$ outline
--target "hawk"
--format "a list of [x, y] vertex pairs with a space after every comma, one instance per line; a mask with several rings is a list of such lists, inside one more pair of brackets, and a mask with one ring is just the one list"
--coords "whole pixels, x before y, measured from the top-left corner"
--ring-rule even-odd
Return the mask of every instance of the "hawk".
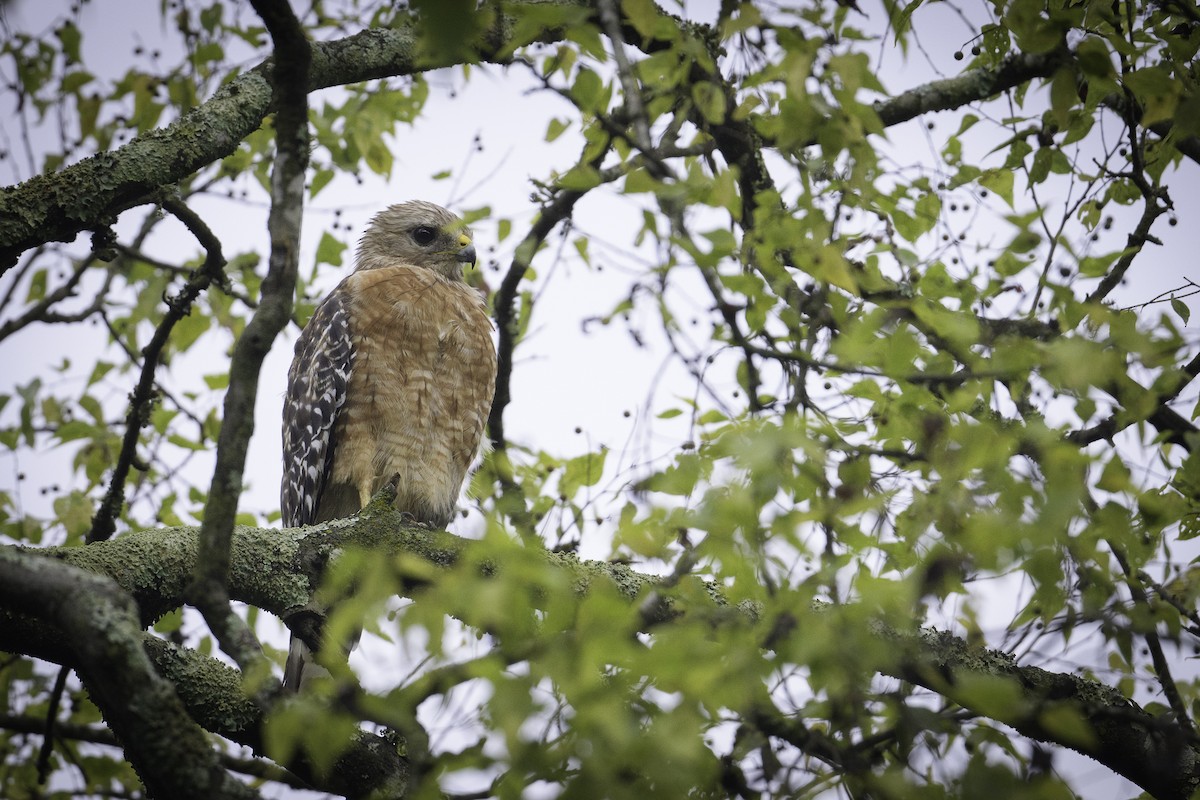
[[[467, 471], [480, 450], [495, 387], [496, 360], [491, 321], [481, 294], [463, 281], [463, 268], [477, 259], [469, 228], [453, 213], [433, 203], [414, 201], [391, 206], [374, 217], [359, 242], [354, 270], [319, 305], [298, 339], [289, 373], [283, 416], [283, 472], [281, 504], [284, 527], [296, 527], [354, 515], [394, 476], [398, 476], [396, 507], [424, 525], [442, 529], [451, 520]], [[284, 678], [284, 687], [298, 692], [307, 670], [315, 675], [312, 647], [293, 633]]]

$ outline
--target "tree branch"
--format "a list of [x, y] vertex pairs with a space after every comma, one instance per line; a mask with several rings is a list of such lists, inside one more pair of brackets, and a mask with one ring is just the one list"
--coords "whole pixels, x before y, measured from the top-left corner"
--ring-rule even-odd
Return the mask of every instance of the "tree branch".
[[[1098, 760], [1162, 800], [1183, 800], [1200, 781], [1200, 746], [1171, 718], [1151, 715], [1113, 689], [1082, 677], [1017, 665], [1009, 654], [973, 647], [951, 634], [932, 631], [898, 632], [880, 624], [874, 633], [889, 643], [888, 656], [875, 666], [879, 672], [935, 690], [970, 710], [1003, 723], [1032, 738], [1068, 747]], [[470, 549], [484, 544], [442, 532], [408, 527], [394, 510], [386, 509], [352, 519], [292, 530], [240, 528], [235, 531], [229, 586], [231, 596], [286, 618], [306, 604], [332, 554], [349, 546], [368, 548], [395, 565], [401, 593], [408, 594], [438, 579], [438, 572], [466, 559], [466, 563], [485, 563], [484, 574], [503, 569], [503, 564], [469, 555]], [[143, 619], [177, 606], [195, 560], [196, 528], [146, 530], [83, 548], [50, 548], [24, 558], [56, 560], [97, 572], [108, 573], [139, 602]], [[660, 602], [649, 609], [642, 602], [663, 580], [637, 573], [625, 565], [579, 560], [570, 554], [540, 552], [550, 568], [562, 571], [579, 594], [598, 581], [606, 581], [635, 606], [640, 628], [648, 630], [687, 615], [699, 615], [709, 624], [757, 624], [756, 608], [728, 606], [714, 587], [694, 577], [683, 578], [679, 591], [658, 591]], [[68, 647], [31, 629], [24, 615], [0, 611], [0, 646], [46, 658], [47, 649]], [[971, 692], [971, 680], [979, 678], [1009, 681], [1022, 698], [1019, 704], [997, 708], [987, 705], [988, 693]], [[827, 612], [800, 612], [809, 633], [829, 619]], [[1079, 724], [1054, 724], [1070, 713], [1079, 717]], [[402, 553], [419, 558], [391, 558]]]
[[[51, 736], [48, 736], [45, 722], [38, 717], [12, 714], [0, 714], [0, 728], [27, 735], [42, 736], [55, 740], [64, 739], [119, 748], [120, 742], [108, 727], [56, 722]], [[225, 768], [242, 774], [275, 782], [299, 789], [312, 789], [312, 784], [301, 780], [289, 772], [268, 761], [240, 758], [224, 753], [218, 753], [218, 759]]]
[[[244, 139], [259, 128], [264, 118], [278, 103], [269, 78], [275, 62], [270, 58], [230, 80], [209, 99], [171, 124], [139, 136], [114, 151], [96, 154], [54, 173], [39, 175], [19, 185], [0, 190], [0, 273], [9, 269], [24, 250], [48, 241], [71, 241], [81, 231], [110, 225], [119, 213], [148, 201], [159, 187], [172, 184], [233, 153]], [[414, 74], [453, 65], [459, 60], [449, 56], [440, 60], [418, 53], [416, 34], [411, 23], [388, 29], [369, 29], [339, 40], [312, 43], [306, 91], [383, 78]], [[511, 49], [511, 17], [498, 14], [495, 25], [481, 38], [479, 59], [486, 62], [507, 63]], [[562, 30], [545, 30], [542, 39], [561, 37]], [[512, 5], [543, 5], [536, 0]]]
[[1049, 77], [1072, 58], [1071, 52], [1064, 47], [1044, 53], [1016, 53], [1007, 58], [1000, 67], [969, 70], [951, 78], [933, 81], [906, 91], [888, 100], [877, 102], [874, 108], [886, 128], [914, 119], [924, 113], [956, 109], [968, 104], [989, 98], [1037, 78]]
[[200, 800], [207, 798], [256, 798], [259, 793], [228, 776], [199, 726], [189, 718], [172, 685], [157, 674], [140, 645], [140, 625], [132, 601], [111, 579], [11, 547], [0, 549], [0, 601], [5, 609], [55, 627], [73, 656], [74, 665], [107, 722], [123, 744], [127, 756], [152, 796]]
[[[500, 452], [507, 448], [503, 417], [505, 409], [511, 401], [511, 382], [514, 354], [518, 336], [516, 299], [520, 284], [531, 265], [533, 258], [556, 226], [571, 216], [575, 205], [588, 191], [556, 187], [550, 189], [550, 195], [527, 234], [515, 250], [512, 261], [493, 298], [493, 311], [498, 331], [496, 390], [488, 421], [488, 435], [493, 448]], [[611, 182], [625, 174], [625, 169], [619, 165], [599, 173], [597, 179], [599, 183]], [[596, 171], [610, 149], [606, 147], [593, 158], [580, 164]]]
[[308, 161], [307, 90], [302, 77], [308, 74], [310, 50], [304, 31], [286, 0], [250, 0], [276, 43], [271, 85], [278, 105], [276, 116], [276, 153], [272, 173], [272, 203], [268, 221], [271, 243], [268, 272], [264, 280], [259, 306], [236, 344], [230, 366], [230, 380], [225, 399], [214, 472], [200, 535], [199, 553], [189, 594], [223, 649], [244, 669], [263, 660], [262, 649], [247, 624], [231, 610], [227, 587], [230, 542], [241, 492], [248, 444], [254, 428], [255, 403], [262, 364], [276, 337], [290, 320], [297, 277], [306, 170]]
[[[142, 644], [160, 674], [174, 684], [181, 700], [194, 720], [207, 730], [250, 748], [257, 755], [269, 757], [265, 748], [266, 709], [247, 697], [240, 672], [215, 659], [181, 647], [147, 633], [143, 635]], [[410, 771], [409, 760], [385, 737], [360, 730], [346, 746], [342, 755], [329, 771], [319, 770], [300, 749], [284, 767], [311, 788], [355, 798], [371, 796], [394, 798], [404, 797]]]
[[[1200, 785], [1200, 744], [1171, 718], [1152, 716], [1112, 688], [1075, 675], [1049, 672], [1039, 668], [1019, 666], [1008, 653], [977, 648], [950, 634], [926, 630], [915, 634], [883, 633], [904, 649], [905, 655], [895, 676], [920, 685], [1013, 728], [1031, 739], [1066, 746], [1098, 761], [1134, 783], [1159, 800], [1189, 800]], [[1001, 678], [1019, 691], [1021, 702], [1000, 708], [967, 679], [972, 677]]]
[[130, 405], [126, 417], [122, 445], [105, 495], [100, 503], [87, 536], [88, 543], [108, 539], [114, 532], [125, 501], [124, 488], [130, 470], [137, 459], [136, 452], [142, 429], [148, 422], [156, 394], [155, 379], [162, 353], [176, 324], [190, 313], [194, 301], [214, 280], [218, 280], [226, 264], [219, 242], [200, 218], [181, 201], [166, 196], [161, 201], [164, 208], [172, 212], [192, 231], [206, 251], [205, 263], [190, 275], [184, 286], [175, 297], [165, 299], [167, 311], [142, 353], [142, 365], [139, 380], [130, 396]]
[[[97, 154], [55, 173], [39, 175], [19, 185], [0, 190], [0, 270], [7, 270], [26, 249], [48, 241], [71, 241], [80, 231], [109, 225], [120, 212], [147, 201], [157, 188], [176, 182], [233, 153], [244, 138], [257, 129], [276, 102], [268, 77], [274, 63], [268, 59], [228, 82], [208, 100], [170, 125], [137, 137], [115, 151]], [[356, 82], [417, 73], [451, 65], [454, 58], [418, 60], [415, 33], [410, 24], [386, 30], [370, 29], [336, 41], [312, 43], [312, 61], [308, 71], [308, 91]], [[1058, 52], [1014, 57], [998, 70], [977, 70], [910, 90], [875, 107], [887, 127], [927, 112], [948, 109], [991, 96], [1033, 78], [1052, 74], [1066, 54]], [[496, 23], [481, 38], [479, 60], [507, 64], [512, 50], [511, 17], [498, 14]], [[760, 140], [743, 122], [740, 129], [730, 129], [723, 151], [731, 163], [739, 163], [738, 152]], [[625, 41], [648, 53], [659, 49], [664, 43], [643, 38], [634, 29], [624, 27]], [[538, 41], [552, 41], [563, 35], [561, 30], [545, 30]]]

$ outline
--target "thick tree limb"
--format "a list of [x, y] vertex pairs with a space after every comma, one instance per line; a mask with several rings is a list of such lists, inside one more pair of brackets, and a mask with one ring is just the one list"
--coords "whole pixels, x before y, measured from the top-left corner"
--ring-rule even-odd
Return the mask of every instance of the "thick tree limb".
[[[968, 708], [978, 708], [983, 694], [977, 681], [971, 689], [963, 685], [968, 678], [1004, 679], [1018, 690], [1022, 701], [999, 709], [990, 707], [984, 715], [1008, 725], [1032, 739], [1066, 746], [1090, 757], [1132, 781], [1158, 800], [1189, 800], [1200, 787], [1200, 743], [1172, 718], [1151, 716], [1112, 688], [1071, 674], [1053, 673], [1034, 667], [1021, 667], [1006, 653], [971, 647], [959, 638], [940, 632], [924, 631], [917, 635], [890, 634], [907, 654], [897, 676], [930, 689]], [[1072, 728], [1081, 735], [1072, 736]]]
[[[264, 743], [265, 709], [247, 696], [241, 673], [221, 662], [196, 651], [180, 647], [149, 633], [140, 632], [138, 641], [159, 675], [170, 683], [189, 716], [204, 729], [250, 749], [258, 755], [267, 757]], [[361, 732], [347, 747], [341, 758], [327, 774], [319, 773], [301, 752], [283, 767], [308, 787], [351, 797], [366, 797], [377, 791], [386, 797], [403, 797], [409, 774], [409, 763], [385, 737]], [[77, 656], [63, 632], [53, 625], [0, 614], [0, 650], [19, 652], [56, 663], [76, 664]], [[120, 746], [120, 742], [111, 735], [100, 739], [61, 725], [61, 735]], [[243, 765], [229, 765], [218, 752], [218, 757], [225, 766], [244, 772]], [[0, 727], [14, 727], [0, 718]]]
[[[263, 735], [266, 722], [263, 707], [246, 697], [242, 674], [217, 660], [172, 644], [150, 634], [144, 634], [142, 643], [160, 674], [174, 683], [189, 714], [205, 729], [250, 748], [258, 755], [266, 756]], [[349, 797], [379, 796], [393, 798], [403, 797], [409, 778], [409, 763], [386, 738], [363, 731], [358, 734], [328, 774], [321, 774], [300, 752], [284, 767], [310, 787]]]
[[199, 726], [192, 722], [170, 683], [157, 674], [140, 645], [141, 630], [133, 603], [109, 578], [13, 548], [0, 549], [0, 599], [8, 613], [16, 613], [57, 628], [73, 656], [73, 664], [111, 728], [124, 745], [126, 755], [152, 796], [202, 800], [206, 798], [254, 798], [259, 793], [228, 776]]
[[[1105, 685], [1073, 675], [1020, 666], [1007, 654], [970, 646], [956, 636], [932, 631], [903, 633], [881, 626], [874, 632], [893, 645], [877, 668], [883, 674], [923, 685], [979, 714], [1009, 725], [1028, 737], [1068, 747], [1089, 755], [1162, 800], [1184, 800], [1200, 782], [1200, 746], [1171, 718], [1153, 716]], [[234, 532], [229, 588], [231, 595], [284, 617], [303, 606], [331, 554], [350, 545], [372, 549], [382, 557], [405, 553], [435, 567], [449, 568], [481, 544], [446, 533], [406, 527], [398, 513], [386, 510], [312, 528], [285, 530], [239, 528]], [[109, 575], [138, 600], [144, 619], [179, 605], [195, 556], [197, 532], [193, 527], [145, 531], [82, 548], [50, 549], [38, 557], [29, 552], [23, 559], [58, 561]], [[668, 623], [681, 615], [700, 614], [712, 624], [755, 624], [755, 609], [731, 609], [706, 584], [708, 603], [695, 600], [707, 595], [687, 590], [687, 605], [666, 591], [657, 592], [660, 601], [649, 609], [642, 602], [662, 582], [618, 564], [582, 561], [569, 555], [546, 552], [547, 568], [567, 571], [576, 590], [583, 593], [596, 581], [609, 582], [632, 602], [638, 602], [644, 630]], [[7, 611], [0, 612], [0, 647], [46, 656], [46, 651], [27, 646], [40, 640], [30, 629], [24, 606], [16, 607], [3, 594]], [[999, 709], [986, 705], [987, 693], [970, 690], [980, 680], [1000, 680], [1010, 685], [1021, 701]], [[394, 559], [406, 594], [438, 578], [425, 567], [403, 568], [413, 559]], [[823, 613], [803, 614], [804, 626], [823, 625]], [[1079, 725], [1062, 724], [1064, 718], [1080, 720]], [[487, 570], [503, 569], [503, 564], [493, 564]]]
[[1070, 51], [1063, 48], [1043, 53], [1018, 53], [1008, 58], [996, 69], [985, 68], [969, 70], [951, 78], [933, 81], [877, 103], [875, 109], [884, 125], [888, 127], [908, 121], [926, 113], [959, 108], [970, 103], [989, 98], [1035, 79], [1051, 76], [1072, 57]]
[[[477, 543], [448, 533], [408, 526], [398, 514], [387, 510], [309, 528], [283, 529], [236, 527], [233, 532], [228, 586], [231, 597], [287, 619], [307, 606], [333, 555], [350, 546], [369, 549], [383, 558], [407, 553], [438, 567], [451, 568]], [[112, 578], [138, 605], [143, 626], [186, 604], [186, 592], [197, 557], [199, 531], [193, 527], [144, 530], [88, 546], [19, 551]], [[653, 577], [639, 574], [625, 565], [582, 561], [568, 554], [548, 553], [544, 556], [558, 568], [571, 572], [578, 587], [585, 587], [595, 580], [610, 580], [632, 601], [657, 582]], [[646, 612], [646, 625], [662, 623], [681, 613], [673, 601], [666, 597], [659, 606]], [[430, 580], [425, 570], [402, 571], [403, 591], [417, 590]], [[1, 632], [11, 621], [0, 608], [0, 646], [11, 647], [14, 640]]]
[[[0, 191], [0, 270], [7, 270], [25, 250], [48, 241], [71, 241], [80, 231], [108, 226], [120, 212], [146, 201], [156, 189], [176, 182], [233, 153], [244, 138], [258, 128], [275, 101], [268, 77], [273, 64], [270, 59], [242, 73], [216, 92], [213, 97], [170, 125], [138, 137], [113, 152], [97, 154], [53, 174], [37, 176], [21, 184]], [[375, 79], [413, 74], [450, 65], [455, 59], [418, 61], [415, 33], [410, 25], [386, 30], [366, 30], [340, 40], [313, 43], [308, 91]], [[927, 112], [950, 109], [991, 96], [1029, 80], [1050, 75], [1066, 57], [1061, 51], [1045, 54], [1021, 55], [995, 70], [973, 70], [956, 77], [914, 88], [875, 106], [885, 126], [898, 124]], [[479, 43], [479, 60], [506, 64], [512, 47], [508, 19], [500, 14]], [[759, 139], [749, 131], [728, 130], [722, 149], [730, 163], [740, 163], [739, 149], [750, 147]], [[648, 52], [662, 48], [664, 42], [643, 40], [632, 28], [622, 28], [628, 43]], [[546, 43], [561, 37], [561, 31], [547, 29], [538, 40]], [[1195, 149], [1180, 148], [1191, 156]]]
[[[275, 62], [269, 59], [235, 77], [215, 93], [213, 97], [168, 126], [147, 133], [112, 152], [97, 154], [53, 174], [37, 176], [17, 186], [0, 190], [0, 271], [6, 271], [26, 249], [48, 241], [71, 241], [80, 231], [110, 225], [120, 212], [145, 202], [160, 187], [172, 184], [233, 153], [275, 107], [276, 101], [269, 78]], [[419, 60], [413, 26], [405, 25], [390, 29], [369, 29], [340, 40], [313, 43], [307, 85], [309, 91], [375, 79], [414, 74], [455, 64], [455, 59]], [[495, 26], [484, 34], [480, 61], [507, 62], [510, 38], [507, 18], [498, 17]], [[559, 36], [557, 32], [547, 30], [545, 37]]]

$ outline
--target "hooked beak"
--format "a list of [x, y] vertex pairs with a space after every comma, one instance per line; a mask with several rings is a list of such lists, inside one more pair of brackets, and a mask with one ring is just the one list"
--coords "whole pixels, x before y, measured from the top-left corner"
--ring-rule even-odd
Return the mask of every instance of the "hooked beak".
[[456, 261], [466, 264], [474, 264], [477, 258], [475, 248], [470, 238], [464, 232], [459, 239], [460, 249], [456, 257]]

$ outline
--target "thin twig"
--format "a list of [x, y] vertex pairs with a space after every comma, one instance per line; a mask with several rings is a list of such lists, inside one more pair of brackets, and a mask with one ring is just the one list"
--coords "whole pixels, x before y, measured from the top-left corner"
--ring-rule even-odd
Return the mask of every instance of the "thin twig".
[[63, 693], [65, 689], [68, 676], [72, 670], [69, 666], [61, 666], [50, 694], [43, 733], [43, 741], [37, 759], [38, 784], [44, 786], [49, 776], [51, 768], [50, 759], [54, 749], [53, 744], [56, 737], [57, 716]]
[[[514, 355], [518, 333], [516, 326], [516, 301], [519, 285], [530, 267], [534, 256], [556, 226], [570, 217], [575, 205], [588, 191], [554, 187], [529, 231], [515, 250], [512, 261], [493, 298], [493, 311], [498, 331], [498, 358], [496, 388], [488, 423], [489, 438], [494, 449], [501, 452], [507, 448], [503, 415], [507, 406], [511, 401], [511, 381]], [[624, 169], [609, 169], [599, 176], [600, 183], [611, 182], [624, 174]], [[606, 148], [586, 164], [595, 169], [608, 152]]]
[[[1192, 735], [1196, 735], [1196, 728], [1187, 705], [1182, 698], [1172, 675], [1170, 665], [1165, 656], [1157, 632], [1152, 626], [1143, 633], [1154, 667], [1155, 675], [1176, 718], [1176, 722]], [[1127, 587], [1134, 602], [1151, 611], [1149, 601], [1122, 550], [1109, 540], [1110, 549], [1125, 575]]]
[[162, 202], [164, 207], [183, 221], [206, 249], [206, 260], [191, 276], [176, 296], [166, 300], [167, 311], [147, 346], [142, 351], [142, 367], [140, 377], [131, 395], [122, 444], [106, 493], [98, 508], [87, 537], [88, 542], [106, 540], [115, 532], [116, 522], [124, 506], [124, 488], [130, 470], [137, 461], [136, 451], [142, 427], [148, 422], [152, 405], [156, 397], [155, 375], [164, 349], [175, 324], [188, 315], [195, 300], [214, 280], [226, 265], [219, 242], [199, 217], [179, 200], [167, 197]]
[[1153, 224], [1166, 210], [1154, 196], [1146, 196], [1142, 214], [1134, 230], [1128, 234], [1125, 251], [1093, 292], [1087, 296], [1085, 303], [1099, 303], [1118, 286], [1135, 259], [1141, 252], [1144, 245], [1148, 242], [1162, 244], [1149, 234]]

